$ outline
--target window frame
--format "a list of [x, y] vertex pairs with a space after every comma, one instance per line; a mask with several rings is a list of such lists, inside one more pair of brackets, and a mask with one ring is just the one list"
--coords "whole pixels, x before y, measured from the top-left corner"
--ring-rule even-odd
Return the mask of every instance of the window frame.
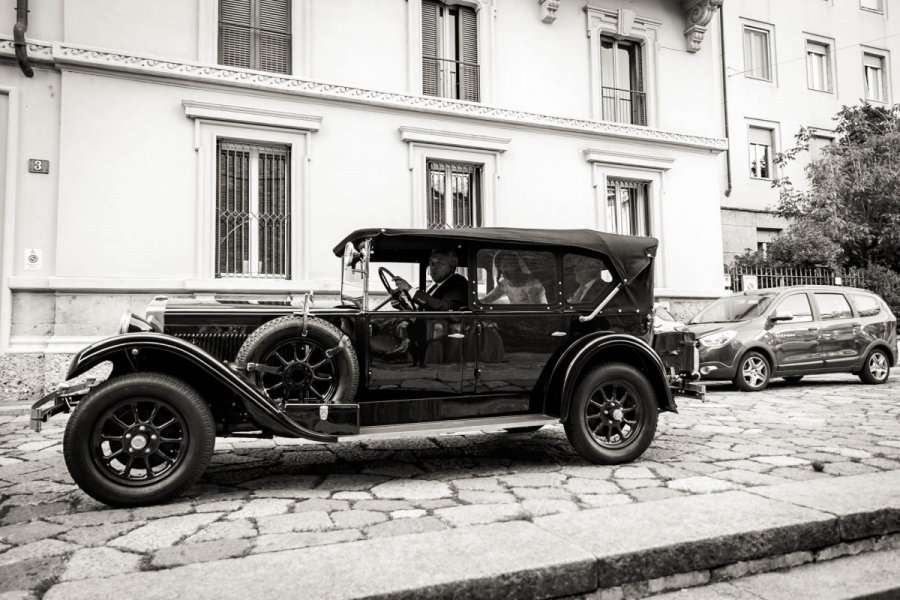
[[882, 15], [885, 13], [885, 4], [884, 0], [876, 0], [878, 6], [875, 8], [865, 5], [867, 1], [872, 1], [870, 0], [860, 0], [859, 6], [860, 10]]
[[[475, 228], [484, 226], [484, 176], [485, 166], [483, 162], [473, 162], [443, 159], [426, 156], [425, 174], [426, 222], [426, 228], [437, 229]], [[472, 219], [472, 225], [461, 226], [456, 222], [444, 227], [432, 227], [432, 223], [429, 219], [433, 189], [431, 184], [432, 164], [439, 164], [445, 166], [444, 173], [447, 180], [445, 179], [443, 220], [445, 225], [452, 219], [455, 211], [454, 203], [451, 197], [452, 192], [448, 183], [449, 179], [458, 172], [453, 170], [454, 166], [472, 170], [469, 186], [469, 197], [472, 203], [469, 208]]]
[[[748, 120], [747, 125], [747, 136], [748, 164], [751, 168], [749, 179], [756, 181], [770, 181], [776, 178], [775, 170], [774, 156], [778, 151], [777, 143], [778, 135], [777, 124]], [[753, 174], [753, 169], [754, 155], [753, 146], [759, 145], [752, 141], [752, 132], [754, 129], [768, 131], [770, 140], [769, 150], [769, 154], [767, 162], [768, 173], [765, 177]]]
[[603, 37], [631, 42], [640, 50], [642, 69], [642, 91], [644, 95], [644, 106], [645, 116], [643, 124], [629, 124], [634, 126], [657, 127], [659, 111], [659, 100], [657, 76], [657, 58], [659, 33], [663, 23], [640, 15], [629, 9], [615, 10], [600, 8], [589, 4], [584, 9], [586, 14], [590, 49], [590, 70], [591, 116], [593, 120], [612, 122], [603, 118], [603, 109], [601, 45]]
[[[815, 306], [819, 321], [835, 321], [843, 319], [850, 319], [854, 318], [855, 312], [854, 305], [844, 292], [838, 291], [817, 291], [812, 293]], [[826, 295], [839, 296], [843, 299], [850, 311], [850, 314], [846, 316], [838, 316], [826, 318], [819, 304], [819, 296], [828, 296]]]
[[791, 299], [798, 297], [802, 297], [806, 300], [809, 311], [809, 320], [798, 320], [797, 315], [792, 312], [794, 316], [790, 321], [781, 321], [778, 323], [801, 323], [814, 322], [817, 315], [815, 311], [817, 309], [817, 305], [814, 307], [813, 301], [807, 292], [799, 292], [790, 294], [781, 299], [773, 309], [771, 314], [774, 315], [781, 311], [784, 303]]
[[[236, 68], [246, 68], [250, 70], [279, 75], [291, 75], [293, 71], [292, 58], [292, 50], [294, 43], [292, 28], [293, 3], [289, 0], [285, 0], [288, 21], [284, 32], [267, 30], [262, 27], [260, 3], [265, 0], [218, 0], [217, 23], [217, 57], [216, 61], [218, 65]], [[248, 50], [249, 54], [247, 67], [223, 63], [224, 37], [223, 28], [229, 25], [249, 32]], [[286, 36], [288, 47], [284, 58], [286, 65], [286, 71], [262, 69], [262, 48], [261, 35], [267, 31]], [[245, 1], [250, 3], [249, 11], [251, 16], [251, 24], [247, 26], [223, 21], [223, 16], [221, 7], [222, 3], [230, 1]]]
[[[774, 25], [755, 22], [742, 21], [742, 41], [744, 64], [744, 78], [776, 84], [776, 71], [774, 37]], [[765, 38], [765, 56], [767, 74], [763, 76], [758, 76], [753, 73], [757, 70], [752, 61], [752, 40], [748, 40], [748, 34], [762, 34]]]
[[[552, 281], [560, 281], [561, 268], [559, 253], [552, 250], [525, 247], [513, 248], [506, 246], [480, 246], [472, 251], [471, 279], [474, 279], [476, 287], [473, 304], [476, 310], [491, 310], [506, 311], [542, 309], [547, 310], [560, 308], [562, 301], [562, 286], [558, 284], [555, 296], [551, 296], [539, 278], [547, 300], [547, 304], [539, 303], [486, 303], [482, 301], [483, 296], [477, 288], [479, 280], [479, 271], [482, 267], [478, 261], [482, 252], [492, 252], [494, 256], [500, 251], [523, 252], [548, 255], [553, 268], [555, 272]], [[485, 296], [499, 285], [499, 278], [493, 289], [485, 291]]]
[[[436, 61], [435, 70], [435, 94], [425, 93], [426, 81], [424, 75], [420, 94], [428, 96], [474, 102], [481, 102], [480, 82], [481, 44], [479, 40], [478, 23], [481, 17], [478, 10], [463, 3], [455, 3], [442, 0], [422, 0], [422, 68], [424, 73], [427, 59]], [[427, 5], [435, 5], [437, 12], [435, 19], [435, 56], [425, 56], [424, 16]], [[474, 48], [475, 64], [465, 61], [466, 46], [459, 42], [465, 37], [465, 27], [462, 10], [470, 13], [475, 20], [474, 30], [475, 34]], [[467, 97], [466, 82], [470, 80], [471, 74], [464, 76], [467, 66], [474, 66], [474, 85], [468, 83], [474, 91], [474, 97]]]
[[[891, 104], [891, 87], [890, 76], [889, 55], [887, 51], [879, 50], [871, 48], [863, 47], [862, 60], [863, 74], [863, 98], [868, 102], [872, 102], [880, 104]], [[867, 73], [870, 66], [866, 64], [868, 58], [878, 59], [881, 65], [877, 67], [880, 72], [880, 86], [879, 86], [882, 98], [878, 99], [869, 97], [870, 87], [868, 81]]]
[[[606, 202], [604, 206], [604, 215], [606, 227], [605, 231], [619, 235], [642, 236], [653, 236], [651, 220], [651, 181], [626, 177], [611, 176], [606, 178]], [[623, 233], [618, 225], [625, 221], [626, 217], [623, 213], [622, 206], [624, 202], [620, 201], [619, 194], [623, 189], [638, 189], [638, 194], [635, 203], [637, 209], [636, 214], [628, 215], [627, 219], [631, 222], [629, 228], [637, 226], [638, 232]], [[615, 222], [611, 223], [610, 210], [610, 187], [613, 187], [613, 195], [616, 199], [614, 212]], [[647, 231], [639, 231], [643, 228]]]
[[[857, 293], [850, 292], [849, 295], [853, 308], [856, 312], [854, 313], [860, 318], [866, 318], [878, 316], [883, 312], [882, 304], [876, 296], [855, 292]], [[869, 314], [863, 314], [863, 309], [860, 308], [859, 299], [871, 300], [875, 304], [876, 312]]]
[[[807, 86], [809, 90], [832, 94], [836, 93], [836, 80], [834, 54], [834, 45], [833, 40], [817, 36], [808, 35], [805, 37], [806, 53], [807, 79]], [[815, 54], [822, 57], [823, 67], [823, 79], [822, 83], [824, 87], [814, 87], [812, 66], [810, 60], [811, 54]], [[824, 50], [819, 53], [811, 52], [809, 46], [816, 46]]]
[[[605, 34], [601, 36], [600, 45], [601, 108], [603, 120], [622, 124], [643, 126], [647, 126], [647, 96], [644, 90], [644, 46], [636, 41], [625, 39], [619, 39]], [[603, 85], [603, 80], [606, 75], [603, 65], [608, 63], [603, 58], [606, 43], [611, 44], [610, 50], [613, 87]], [[627, 67], [628, 89], [618, 88], [618, 82], [625, 74], [620, 59], [621, 53], [619, 49], [623, 49], [633, 57]], [[619, 92], [627, 92], [630, 96], [628, 100], [630, 108], [626, 112], [627, 120], [620, 117], [619, 112]], [[608, 115], [607, 106], [609, 105], [608, 90], [612, 90], [614, 94], [612, 100], [613, 104], [612, 115]]]

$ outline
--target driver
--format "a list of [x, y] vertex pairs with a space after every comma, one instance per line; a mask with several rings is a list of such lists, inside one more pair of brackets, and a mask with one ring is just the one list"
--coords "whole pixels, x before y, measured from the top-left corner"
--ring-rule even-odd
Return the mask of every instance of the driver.
[[436, 249], [431, 252], [429, 262], [429, 269], [431, 277], [434, 283], [426, 292], [412, 286], [401, 277], [393, 277], [398, 290], [407, 291], [412, 298], [414, 303], [422, 307], [426, 310], [437, 311], [450, 311], [464, 309], [467, 304], [468, 281], [465, 277], [455, 272], [458, 264], [458, 256], [454, 249]]

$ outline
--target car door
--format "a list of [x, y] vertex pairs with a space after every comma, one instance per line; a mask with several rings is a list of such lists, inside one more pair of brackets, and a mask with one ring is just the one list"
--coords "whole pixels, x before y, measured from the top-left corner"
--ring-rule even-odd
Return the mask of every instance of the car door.
[[[477, 394], [506, 394], [519, 399], [509, 406], [511, 410], [528, 410], [532, 392], [552, 357], [566, 339], [567, 329], [562, 315], [557, 260], [553, 253], [544, 251], [483, 249], [477, 252], [477, 275], [478, 279], [476, 304], [477, 346], [468, 356], [476, 371], [475, 390]], [[503, 270], [512, 270], [512, 260], [518, 262], [515, 273]]]
[[819, 344], [819, 323], [815, 322], [811, 303], [808, 294], [803, 291], [786, 296], [778, 302], [770, 316], [788, 312], [794, 315], [792, 319], [785, 321], [771, 321], [768, 331], [777, 365], [777, 371], [787, 373], [820, 369], [823, 365]]
[[391, 311], [383, 313], [373, 313], [369, 315], [369, 345], [368, 390], [384, 399], [423, 396], [427, 397], [454, 396], [462, 394], [463, 364], [463, 343], [466, 332], [474, 332], [474, 319], [471, 312], [466, 311], [452, 312]]
[[860, 350], [857, 339], [860, 332], [860, 320], [854, 316], [851, 306], [845, 295], [840, 292], [815, 292], [814, 297], [820, 317], [821, 327], [819, 333], [820, 350], [827, 370], [849, 368], [853, 363], [857, 362], [860, 356]]

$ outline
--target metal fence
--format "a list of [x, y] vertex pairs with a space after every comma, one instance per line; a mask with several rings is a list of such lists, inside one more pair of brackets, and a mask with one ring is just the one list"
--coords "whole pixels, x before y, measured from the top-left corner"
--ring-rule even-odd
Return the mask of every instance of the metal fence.
[[734, 293], [752, 289], [758, 289], [796, 285], [832, 285], [865, 288], [867, 283], [865, 271], [854, 269], [843, 271], [827, 267], [818, 267], [810, 269], [776, 268], [742, 267], [729, 267], [726, 272], [726, 279], [730, 284], [730, 288]]

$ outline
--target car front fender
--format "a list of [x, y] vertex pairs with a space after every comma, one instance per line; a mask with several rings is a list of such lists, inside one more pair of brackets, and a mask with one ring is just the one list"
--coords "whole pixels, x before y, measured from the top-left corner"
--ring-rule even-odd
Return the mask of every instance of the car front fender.
[[[338, 441], [335, 436], [312, 431], [297, 424], [278, 409], [250, 382], [237, 370], [220, 361], [197, 346], [179, 338], [165, 334], [148, 332], [122, 334], [99, 341], [83, 349], [75, 355], [69, 368], [66, 380], [71, 379], [106, 361], [113, 362], [113, 376], [123, 372], [138, 372], [144, 370], [168, 372], [183, 372], [185, 368], [199, 370], [242, 400], [247, 412], [256, 424], [278, 435], [306, 438], [313, 441], [330, 443]], [[152, 368], [143, 368], [146, 356], [152, 356]], [[215, 402], [215, 397], [209, 400]]]
[[602, 360], [625, 363], [635, 367], [647, 376], [656, 394], [660, 410], [677, 412], [663, 363], [658, 355], [646, 342], [634, 336], [623, 334], [598, 333], [582, 338], [562, 355], [555, 366], [550, 378], [551, 389], [558, 390], [560, 422], [565, 422], [568, 417], [569, 408], [575, 388], [583, 372]]

